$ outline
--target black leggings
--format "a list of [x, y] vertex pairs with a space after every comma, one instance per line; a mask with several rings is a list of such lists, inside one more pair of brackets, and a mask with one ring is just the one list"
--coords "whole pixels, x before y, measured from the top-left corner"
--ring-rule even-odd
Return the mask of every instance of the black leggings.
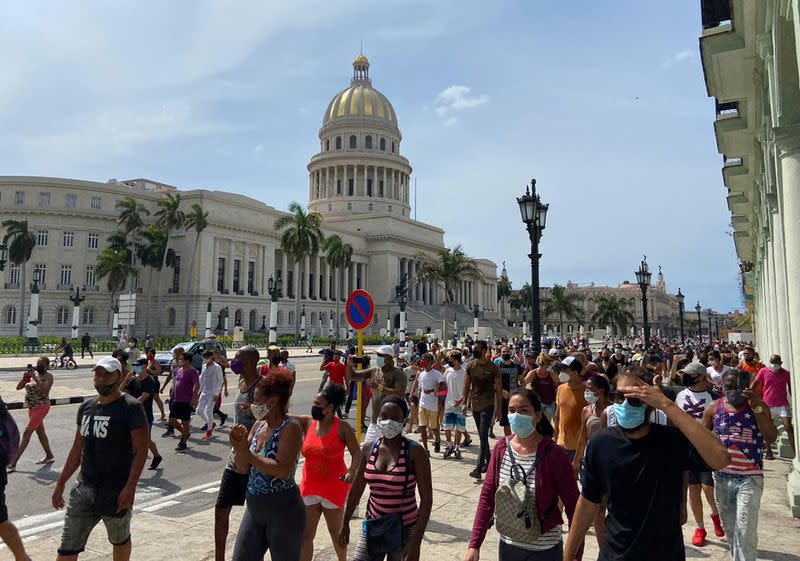
[[491, 452], [489, 442], [489, 432], [494, 423], [494, 405], [485, 408], [479, 411], [473, 411], [473, 417], [476, 424], [480, 441], [480, 450], [477, 462], [477, 467], [482, 468], [488, 464]]
[[265, 555], [268, 550], [273, 561], [299, 561], [306, 520], [306, 508], [298, 488], [294, 487], [280, 492], [262, 495], [246, 494], [246, 511], [240, 525], [233, 553], [233, 561], [263, 561]]
[[501, 540], [499, 544], [499, 561], [561, 561], [563, 552], [563, 542], [549, 549], [538, 551], [529, 550], [509, 544]]

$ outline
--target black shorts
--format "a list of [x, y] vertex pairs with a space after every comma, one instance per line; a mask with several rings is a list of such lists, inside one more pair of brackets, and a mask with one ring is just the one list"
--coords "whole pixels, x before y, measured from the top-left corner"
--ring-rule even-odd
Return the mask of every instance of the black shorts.
[[696, 485], [700, 484], [704, 485], [713, 486], [714, 485], [711, 471], [689, 471], [688, 478], [688, 485]]
[[192, 410], [191, 404], [187, 402], [177, 402], [171, 401], [170, 404], [169, 418], [175, 418], [182, 421], [189, 421], [191, 416]]
[[231, 469], [226, 468], [223, 473], [215, 506], [219, 508], [230, 508], [233, 506], [243, 506], [245, 503], [249, 473], [241, 474]]
[[499, 424], [504, 427], [509, 426], [508, 411], [509, 400], [505, 399], [502, 399], [501, 406], [501, 418]]

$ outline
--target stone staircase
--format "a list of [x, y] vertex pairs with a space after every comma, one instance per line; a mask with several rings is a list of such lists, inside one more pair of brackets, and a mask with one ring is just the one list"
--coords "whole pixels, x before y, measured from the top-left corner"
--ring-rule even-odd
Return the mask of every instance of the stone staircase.
[[[407, 306], [407, 326], [408, 333], [414, 334], [418, 328], [424, 333], [430, 328], [431, 333], [441, 328], [444, 310], [444, 306], [431, 306], [415, 304]], [[447, 325], [448, 333], [452, 334], [453, 322], [457, 318], [459, 332], [465, 330], [471, 334], [474, 320], [474, 313], [461, 305], [449, 305], [447, 309]], [[479, 325], [492, 328], [494, 336], [499, 337], [510, 336], [514, 335], [514, 329], [497, 320], [487, 318], [482, 315], [479, 319]]]

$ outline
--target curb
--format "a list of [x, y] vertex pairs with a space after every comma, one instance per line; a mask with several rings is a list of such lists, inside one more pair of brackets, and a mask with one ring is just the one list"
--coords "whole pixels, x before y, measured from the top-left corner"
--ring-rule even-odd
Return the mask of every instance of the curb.
[[[81, 403], [94, 396], [76, 396], [64, 398], [54, 398], [49, 400], [51, 406], [73, 404]], [[8, 410], [17, 410], [26, 408], [24, 402], [20, 401], [8, 402], [6, 405]]]

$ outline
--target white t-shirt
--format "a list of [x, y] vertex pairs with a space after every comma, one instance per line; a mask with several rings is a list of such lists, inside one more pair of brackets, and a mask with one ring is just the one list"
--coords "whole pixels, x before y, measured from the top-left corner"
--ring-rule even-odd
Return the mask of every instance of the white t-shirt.
[[[432, 411], [438, 411], [438, 392], [437, 390], [439, 383], [446, 381], [444, 375], [439, 371], [434, 369], [427, 372], [424, 372], [419, 375], [419, 386], [422, 390], [420, 394], [420, 406], [425, 409]], [[425, 390], [435, 390], [429, 393], [425, 393]]]
[[455, 401], [462, 399], [466, 374], [466, 368], [462, 365], [460, 370], [455, 370], [451, 367], [447, 368], [445, 372], [445, 379], [448, 389], [445, 405], [445, 413], [461, 413], [464, 403], [456, 406]]
[[[405, 393], [410, 395], [412, 391], [414, 383], [416, 379], [417, 373], [416, 369], [411, 367], [406, 367], [408, 368], [403, 369], [407, 379], [407, 384]], [[419, 386], [417, 389], [417, 394], [419, 394]]]
[[697, 392], [687, 388], [678, 393], [675, 400], [676, 405], [682, 409], [697, 421], [702, 422], [703, 414], [706, 406], [714, 400], [713, 396], [707, 391], [703, 391]]
[[717, 386], [722, 386], [724, 374], [732, 368], [727, 365], [723, 365], [723, 369], [721, 373], [717, 372], [715, 368], [711, 366], [707, 367], [707, 371], [713, 383]]
[[200, 394], [216, 395], [220, 392], [223, 386], [223, 374], [220, 365], [214, 362], [209, 363], [204, 363], [202, 369], [199, 380], [200, 390]]

